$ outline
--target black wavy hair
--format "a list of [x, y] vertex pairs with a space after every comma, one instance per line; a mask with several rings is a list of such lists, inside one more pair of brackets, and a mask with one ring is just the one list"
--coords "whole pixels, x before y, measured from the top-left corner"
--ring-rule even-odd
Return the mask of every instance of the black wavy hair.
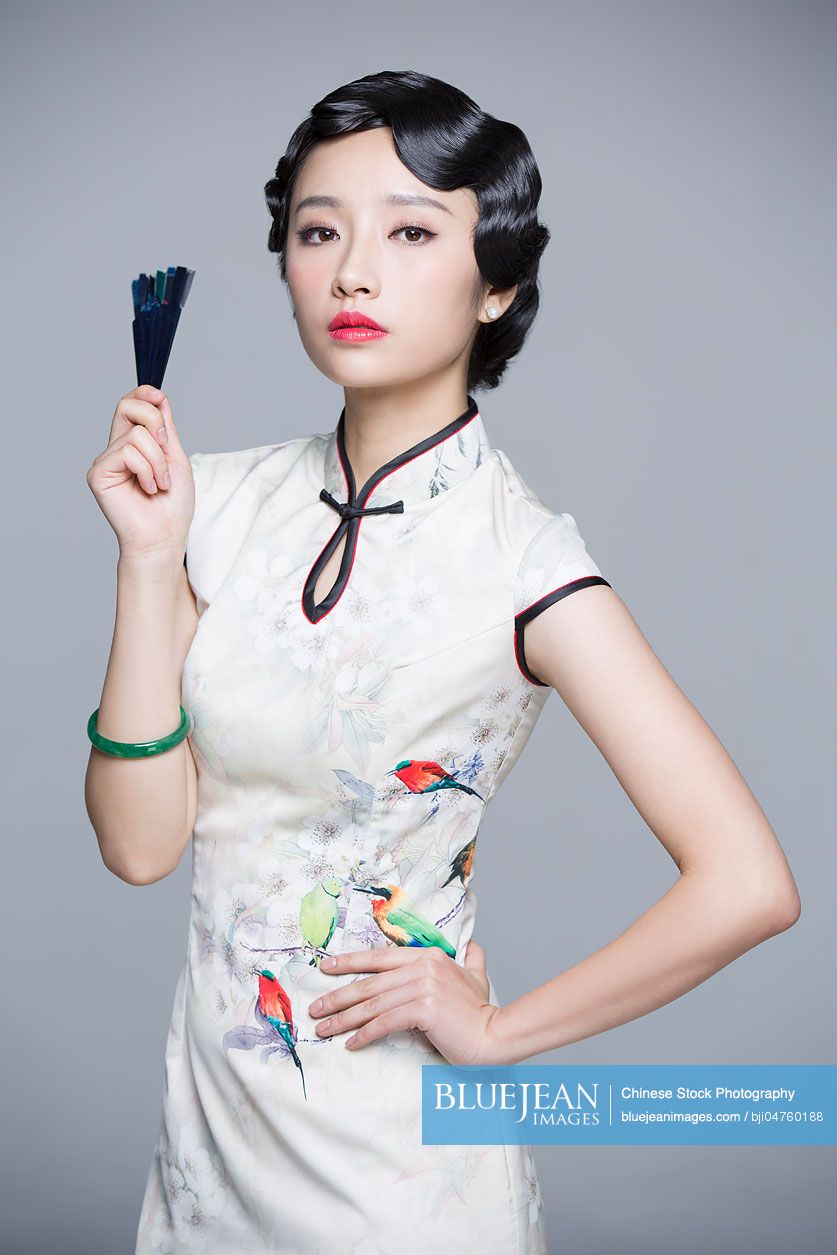
[[356, 79], [322, 97], [295, 131], [264, 190], [271, 221], [267, 251], [277, 253], [281, 278], [287, 284], [285, 262], [289, 207], [294, 181], [301, 165], [318, 140], [386, 126], [392, 129], [394, 145], [402, 163], [425, 184], [442, 191], [470, 187], [477, 197], [479, 215], [474, 234], [474, 252], [480, 275], [488, 283], [503, 289], [519, 285], [512, 303], [496, 322], [480, 324], [469, 360], [467, 391], [497, 388], [510, 360], [520, 352], [539, 305], [538, 263], [551, 234], [536, 216], [542, 181], [529, 144], [521, 129], [482, 110], [464, 92], [439, 79], [412, 70], [379, 72]]

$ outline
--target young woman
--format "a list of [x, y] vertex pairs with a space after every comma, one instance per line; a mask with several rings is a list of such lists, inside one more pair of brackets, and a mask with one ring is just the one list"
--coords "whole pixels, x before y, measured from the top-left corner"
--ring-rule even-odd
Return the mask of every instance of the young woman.
[[[343, 388], [343, 410], [329, 430], [252, 449], [186, 456], [165, 394], [143, 385], [119, 400], [108, 445], [89, 469], [88, 482], [120, 541], [117, 624], [87, 775], [87, 805], [108, 867], [131, 884], [153, 883], [173, 870], [193, 836], [193, 894], [188, 943], [167, 1043], [164, 1112], [141, 1213], [135, 1252], [222, 1255], [400, 1252], [545, 1252], [543, 1209], [530, 1149], [514, 1145], [437, 1147], [421, 1143], [421, 1065], [513, 1063], [627, 1022], [674, 999], [798, 917], [796, 886], [774, 832], [724, 748], [667, 672], [586, 549], [573, 516], [541, 502], [493, 442], [472, 393], [496, 387], [523, 343], [538, 307], [537, 268], [549, 234], [537, 217], [541, 178], [524, 135], [442, 81], [406, 71], [371, 75], [330, 93], [298, 128], [266, 189], [271, 235], [304, 347], [315, 366]], [[473, 881], [482, 812], [519, 756], [552, 688], [559, 692], [681, 871], [673, 887], [613, 942], [515, 1001], [500, 1007], [475, 932]], [[138, 763], [112, 746], [158, 737]], [[524, 834], [509, 845], [509, 860], [526, 859]]]

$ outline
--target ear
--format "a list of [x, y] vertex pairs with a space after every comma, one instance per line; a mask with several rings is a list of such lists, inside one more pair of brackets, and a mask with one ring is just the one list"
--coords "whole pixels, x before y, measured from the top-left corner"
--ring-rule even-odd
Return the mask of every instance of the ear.
[[[506, 311], [511, 304], [517, 292], [518, 285], [515, 285], [506, 289], [501, 289], [494, 287], [487, 288], [484, 294], [479, 320], [485, 323], [496, 322]], [[486, 311], [492, 308], [496, 309], [500, 312], [490, 317]]]

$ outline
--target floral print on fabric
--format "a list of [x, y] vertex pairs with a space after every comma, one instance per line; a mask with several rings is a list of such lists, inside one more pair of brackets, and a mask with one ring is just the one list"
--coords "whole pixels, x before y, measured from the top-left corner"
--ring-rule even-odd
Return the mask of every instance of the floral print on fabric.
[[[307, 1008], [314, 998], [364, 974], [329, 975], [320, 968], [324, 955], [389, 947], [435, 947], [460, 964], [475, 927], [479, 832], [485, 809], [521, 754], [547, 697], [516, 662], [515, 615], [557, 580], [597, 573], [570, 515], [552, 515], [491, 442], [471, 397], [464, 413], [357, 485], [347, 463], [341, 418], [333, 431], [253, 449], [191, 455], [197, 502], [185, 562], [201, 617], [183, 669], [182, 702], [194, 718], [190, 742], [198, 773], [198, 807], [192, 842], [192, 895], [187, 948], [166, 1044], [163, 1113], [137, 1231], [136, 1254], [309, 1255], [336, 1248], [350, 1255], [445, 1255], [479, 1249], [489, 1255], [543, 1255], [546, 1249], [542, 1200], [531, 1150], [520, 1146], [436, 1147], [421, 1141], [421, 1066], [444, 1061], [421, 1030], [394, 1031], [356, 1051], [345, 1049], [344, 1034], [321, 1038]], [[318, 556], [341, 527], [352, 550], [328, 605], [310, 598]]]

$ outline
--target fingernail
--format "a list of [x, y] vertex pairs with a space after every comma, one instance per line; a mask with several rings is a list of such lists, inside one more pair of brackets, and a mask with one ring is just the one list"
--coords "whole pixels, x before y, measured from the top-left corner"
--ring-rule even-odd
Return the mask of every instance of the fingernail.
[[317, 1032], [328, 1034], [330, 1024], [330, 1020], [327, 1019], [320, 1022], [317, 1026]]
[[316, 1014], [322, 1008], [323, 998], [317, 998], [310, 1004], [309, 1009], [309, 1013]]
[[157, 436], [159, 443], [164, 444], [168, 442], [168, 437], [167, 430], [165, 426], [161, 426], [157, 432]]
[[163, 477], [163, 483], [166, 488], [170, 488], [172, 483], [170, 472], [166, 471]]
[[328, 969], [333, 968], [335, 965], [336, 959], [332, 956], [328, 956], [323, 958], [321, 962], [321, 967], [324, 967]]

